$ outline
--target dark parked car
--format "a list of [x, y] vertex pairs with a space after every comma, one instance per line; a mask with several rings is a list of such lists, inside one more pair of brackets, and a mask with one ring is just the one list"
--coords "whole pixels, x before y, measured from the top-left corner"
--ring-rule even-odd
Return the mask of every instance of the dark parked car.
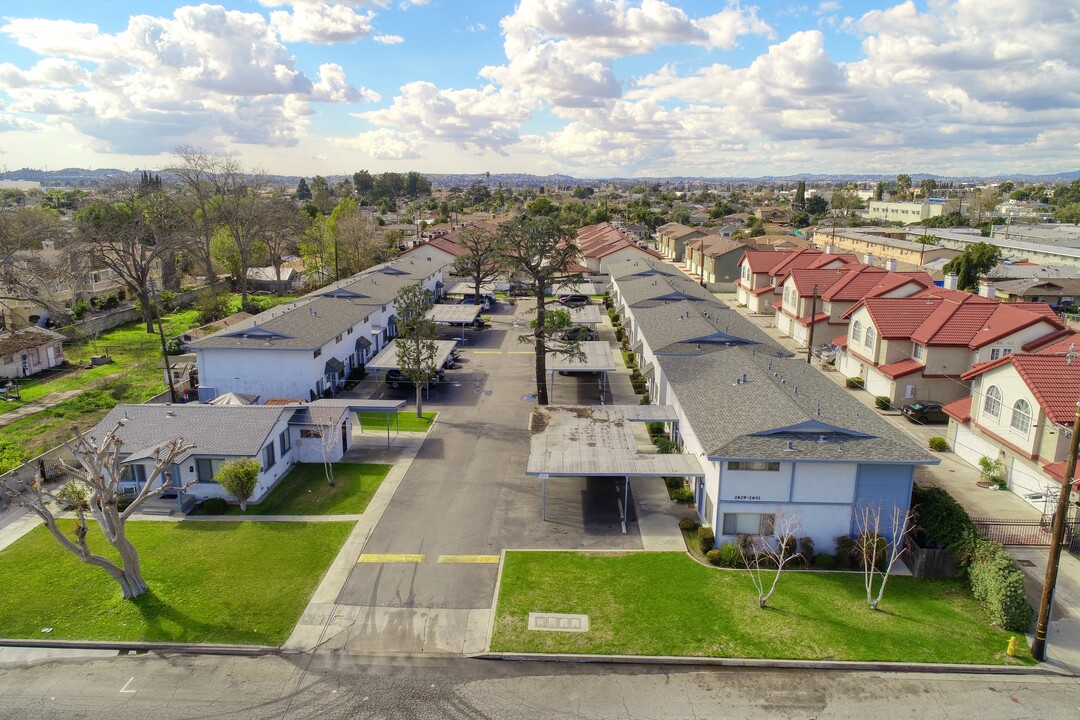
[[[386, 372], [385, 377], [386, 384], [390, 387], [395, 389], [402, 385], [412, 385], [413, 381], [399, 369], [391, 369]], [[439, 368], [430, 382], [432, 384], [437, 384], [445, 379], [445, 370]]]
[[587, 296], [580, 294], [575, 294], [561, 297], [557, 300], [557, 302], [568, 308], [578, 308], [589, 304], [589, 299]]
[[947, 423], [949, 419], [948, 415], [944, 412], [940, 403], [918, 401], [904, 405], [901, 409], [901, 413], [912, 422], [920, 424]]
[[597, 339], [597, 333], [593, 328], [582, 325], [577, 325], [569, 328], [562, 333], [561, 339], [563, 340], [576, 342], [593, 341]]

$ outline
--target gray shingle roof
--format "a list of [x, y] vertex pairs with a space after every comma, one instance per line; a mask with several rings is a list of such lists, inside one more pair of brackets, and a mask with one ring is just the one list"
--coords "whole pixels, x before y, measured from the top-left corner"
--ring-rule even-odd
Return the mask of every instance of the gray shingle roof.
[[[935, 459], [888, 422], [850, 396], [848, 392], [773, 341], [758, 326], [711, 297], [704, 301], [659, 302], [631, 309], [638, 327], [656, 354], [655, 360], [674, 390], [694, 432], [710, 456], [720, 458], [816, 461], [934, 463]], [[631, 280], [632, 294], [643, 298], [640, 279]]]
[[377, 308], [393, 302], [403, 287], [424, 280], [443, 267], [439, 261], [410, 257], [383, 264], [299, 298], [295, 302], [274, 308], [190, 344], [196, 348], [273, 348], [291, 350], [315, 350], [365, 319]]
[[249, 457], [257, 455], [283, 414], [292, 414], [296, 408], [258, 405], [238, 406], [189, 404], [177, 405], [144, 404], [140, 405], [118, 405], [88, 434], [100, 440], [121, 418], [126, 418], [125, 424], [120, 427], [117, 434], [122, 443], [122, 453], [146, 457], [152, 449], [172, 439], [181, 438], [188, 443], [195, 443], [196, 448], [180, 458], [178, 462], [192, 455]]
[[716, 297], [695, 282], [681, 275], [677, 276], [656, 275], [644, 277], [625, 277], [618, 280], [619, 292], [624, 302], [633, 307], [649, 303], [662, 303], [685, 298], [697, 300], [707, 300], [717, 304]]

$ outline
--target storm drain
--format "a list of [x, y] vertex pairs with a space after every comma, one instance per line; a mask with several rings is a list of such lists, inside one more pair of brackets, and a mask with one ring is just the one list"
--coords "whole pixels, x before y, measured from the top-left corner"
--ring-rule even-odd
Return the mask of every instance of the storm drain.
[[527, 629], [541, 631], [576, 632], [589, 632], [589, 615], [577, 614], [537, 613], [529, 613]]

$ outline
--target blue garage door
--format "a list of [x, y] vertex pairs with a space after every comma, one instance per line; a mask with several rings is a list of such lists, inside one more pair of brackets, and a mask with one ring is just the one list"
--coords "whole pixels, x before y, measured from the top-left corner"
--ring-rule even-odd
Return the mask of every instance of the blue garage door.
[[[906, 511], [910, 505], [911, 491], [914, 473], [914, 467], [910, 465], [859, 465], [856, 494], [851, 530], [852, 534], [856, 534], [855, 512], [868, 505], [881, 507], [883, 524], [891, 516], [894, 506]], [[889, 532], [892, 527], [884, 527], [884, 531]]]

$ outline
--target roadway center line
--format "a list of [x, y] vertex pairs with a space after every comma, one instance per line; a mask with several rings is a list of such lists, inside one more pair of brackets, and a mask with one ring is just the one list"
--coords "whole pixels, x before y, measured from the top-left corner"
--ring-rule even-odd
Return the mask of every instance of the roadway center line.
[[424, 554], [362, 554], [357, 558], [357, 563], [407, 563], [416, 564], [423, 563], [425, 558]]
[[461, 555], [440, 555], [437, 561], [438, 564], [498, 564], [500, 559], [500, 555], [474, 555], [465, 554]]

